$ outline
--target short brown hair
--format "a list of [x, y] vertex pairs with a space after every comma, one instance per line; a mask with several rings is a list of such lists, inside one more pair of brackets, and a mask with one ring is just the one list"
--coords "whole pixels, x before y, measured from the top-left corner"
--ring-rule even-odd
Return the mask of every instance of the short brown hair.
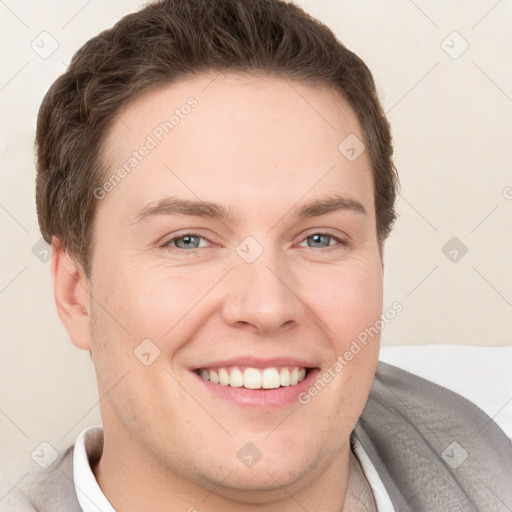
[[363, 61], [340, 42], [331, 30], [296, 5], [282, 0], [158, 0], [148, 4], [140, 11], [125, 16], [112, 27], [91, 39], [75, 53], [68, 68], [53, 84], [45, 95], [38, 114], [36, 138], [37, 166], [36, 199], [40, 230], [49, 244], [54, 234], [90, 277], [95, 212], [98, 200], [93, 192], [104, 179], [105, 171], [101, 162], [102, 141], [119, 110], [148, 90], [211, 71], [255, 72], [298, 80], [309, 85], [331, 86], [341, 93], [355, 111], [362, 128], [373, 172], [378, 239], [381, 246], [391, 230], [395, 219], [394, 205], [398, 187], [398, 177], [393, 163], [390, 127], [378, 98], [372, 74]]

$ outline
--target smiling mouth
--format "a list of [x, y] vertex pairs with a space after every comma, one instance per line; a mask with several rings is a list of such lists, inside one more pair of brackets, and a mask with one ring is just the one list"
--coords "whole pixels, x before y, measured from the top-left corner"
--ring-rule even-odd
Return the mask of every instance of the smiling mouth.
[[283, 387], [293, 386], [303, 381], [311, 368], [296, 366], [287, 366], [260, 368], [237, 366], [229, 367], [207, 368], [199, 368], [194, 370], [195, 373], [205, 380], [224, 386], [234, 387], [257, 390], [268, 390]]

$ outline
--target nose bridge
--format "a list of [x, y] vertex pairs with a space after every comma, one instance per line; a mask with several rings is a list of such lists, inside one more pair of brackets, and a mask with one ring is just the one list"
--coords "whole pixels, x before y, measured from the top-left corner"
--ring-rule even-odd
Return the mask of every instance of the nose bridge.
[[287, 266], [285, 257], [277, 249], [270, 247], [257, 247], [255, 241], [248, 238], [237, 247], [238, 256], [234, 260], [234, 268], [231, 274], [230, 288], [225, 297], [224, 312], [224, 318], [227, 323], [232, 325], [238, 323], [251, 324], [259, 331], [273, 331], [292, 321], [297, 321], [302, 311], [302, 303], [294, 292], [295, 285], [292, 272]]

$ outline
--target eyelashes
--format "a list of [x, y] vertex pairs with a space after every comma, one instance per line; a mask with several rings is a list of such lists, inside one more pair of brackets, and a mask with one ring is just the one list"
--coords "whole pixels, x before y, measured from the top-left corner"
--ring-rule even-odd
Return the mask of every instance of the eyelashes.
[[[174, 246], [174, 242], [184, 239], [197, 239], [200, 241], [206, 241], [211, 243], [206, 237], [199, 233], [191, 231], [186, 231], [173, 236], [165, 240], [159, 247], [165, 249], [169, 252], [174, 253], [187, 253], [194, 255], [201, 249], [210, 248], [212, 247], [198, 247], [182, 248]], [[303, 237], [301, 243], [315, 237], [322, 237], [336, 241], [334, 245], [328, 245], [325, 247], [318, 247], [306, 246], [307, 249], [318, 249], [322, 251], [328, 251], [332, 249], [346, 248], [349, 244], [347, 239], [328, 232], [320, 231], [316, 231], [310, 233]]]
[[203, 240], [208, 240], [207, 238], [200, 234], [193, 232], [184, 232], [174, 236], [163, 243], [160, 247], [168, 249], [171, 252], [190, 252], [199, 250], [199, 248], [185, 249], [174, 247], [171, 245], [174, 241], [186, 238], [195, 238]]
[[[346, 240], [330, 233], [320, 232], [315, 232], [311, 234], [309, 234], [302, 240], [306, 240], [315, 236], [321, 236], [333, 239], [340, 245], [343, 246], [347, 246], [348, 244]], [[326, 247], [320, 249], [325, 249], [334, 248], [337, 246], [335, 245], [329, 245]], [[312, 249], [315, 247], [306, 247]]]

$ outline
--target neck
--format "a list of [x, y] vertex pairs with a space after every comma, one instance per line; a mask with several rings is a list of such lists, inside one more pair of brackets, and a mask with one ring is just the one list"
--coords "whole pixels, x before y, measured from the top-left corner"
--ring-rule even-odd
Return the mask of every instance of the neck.
[[345, 500], [342, 512], [377, 512], [377, 508], [371, 487], [365, 476], [363, 471], [355, 455], [350, 450], [350, 467], [349, 478]]
[[334, 457], [326, 453], [322, 460], [330, 459], [326, 465], [314, 464], [301, 474], [299, 478], [287, 486], [280, 486], [269, 472], [269, 488], [256, 490], [228, 484], [230, 473], [216, 481], [201, 481], [195, 472], [184, 464], [179, 465], [180, 472], [160, 465], [160, 461], [129, 436], [113, 435], [106, 429], [104, 433], [104, 446], [101, 458], [92, 469], [101, 489], [114, 508], [126, 512], [145, 510], [172, 512], [176, 511], [203, 512], [253, 512], [256, 506], [260, 512], [293, 512], [303, 510], [321, 510], [327, 512], [351, 512], [355, 510], [373, 510], [348, 508], [344, 505], [349, 479], [349, 472], [354, 470], [354, 462], [349, 460], [350, 448], [348, 440]]

